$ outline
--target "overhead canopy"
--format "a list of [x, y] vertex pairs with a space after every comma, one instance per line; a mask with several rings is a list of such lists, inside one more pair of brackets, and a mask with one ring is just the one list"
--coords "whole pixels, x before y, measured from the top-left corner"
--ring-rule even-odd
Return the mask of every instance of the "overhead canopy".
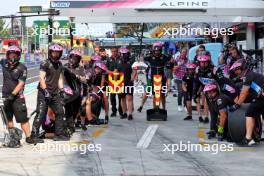
[[210, 22], [264, 22], [264, 0], [96, 0], [72, 0], [68, 1], [62, 0], [51, 0], [50, 7], [53, 8], [59, 9], [61, 16], [76, 17], [76, 22], [107, 23], [139, 23], [143, 22], [147, 23], [156, 22]]

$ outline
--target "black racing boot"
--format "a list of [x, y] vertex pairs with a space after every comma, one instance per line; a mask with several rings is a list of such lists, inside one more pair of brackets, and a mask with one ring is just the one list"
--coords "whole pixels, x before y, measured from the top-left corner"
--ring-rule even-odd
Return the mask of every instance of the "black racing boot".
[[208, 134], [208, 139], [211, 139], [216, 137], [216, 132], [214, 131], [210, 131], [206, 134]]
[[193, 120], [192, 117], [193, 116], [188, 116], [183, 119], [184, 120]]
[[137, 110], [139, 112], [141, 112], [143, 108], [141, 105]]
[[83, 124], [81, 124], [81, 128], [83, 131], [87, 131], [87, 127]]
[[133, 120], [133, 117], [131, 113], [128, 117], [128, 120]]
[[116, 117], [116, 112], [114, 112], [109, 116], [112, 117]]
[[100, 125], [100, 121], [98, 119], [94, 119], [94, 117], [92, 120], [88, 121], [89, 125]]
[[108, 124], [109, 122], [109, 116], [107, 116], [109, 115], [105, 116], [105, 124]]
[[204, 121], [202, 122], [206, 124], [209, 123], [209, 118], [207, 117], [205, 117]]
[[33, 141], [34, 139], [34, 142], [35, 144], [40, 143], [44, 143], [44, 140], [39, 137], [41, 136], [36, 134], [38, 133], [32, 133], [30, 137]]
[[251, 146], [256, 144], [256, 142], [252, 139], [250, 139], [244, 138], [239, 144], [243, 146]]
[[199, 122], [202, 123], [204, 122], [204, 118], [203, 120], [202, 116], [199, 116]]
[[219, 133], [217, 135], [217, 140], [219, 141], [223, 141], [224, 139], [224, 135]]
[[36, 143], [32, 137], [26, 137], [25, 141], [27, 142], [25, 143], [32, 144], [36, 144]]
[[120, 119], [124, 119], [127, 118], [127, 113], [124, 113], [120, 118]]

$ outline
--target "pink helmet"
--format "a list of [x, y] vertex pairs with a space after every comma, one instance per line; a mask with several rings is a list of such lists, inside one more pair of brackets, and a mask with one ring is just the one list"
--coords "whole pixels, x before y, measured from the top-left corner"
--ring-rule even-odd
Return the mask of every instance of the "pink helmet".
[[238, 68], [242, 68], [243, 70], [244, 66], [245, 62], [244, 64], [245, 61], [241, 59], [239, 60], [237, 60], [231, 67], [229, 71], [233, 71], [237, 69]]
[[193, 63], [189, 63], [188, 65], [187, 63], [187, 69], [195, 69], [196, 67], [197, 66]]
[[12, 52], [21, 53], [21, 49], [19, 47], [15, 46], [9, 46], [7, 50], [7, 52], [10, 52], [8, 53]]
[[103, 63], [97, 63], [96, 62], [95, 67], [99, 67], [101, 69], [105, 71], [107, 71], [107, 68], [105, 64]]
[[[19, 47], [15, 46], [11, 46], [9, 47], [8, 48], [8, 49], [6, 53], [6, 57], [9, 61], [8, 60], [9, 65], [13, 67], [17, 65], [19, 62], [21, 55], [21, 49]], [[9, 58], [9, 54], [11, 53], [16, 53], [18, 56], [18, 58]]]
[[[55, 44], [51, 44], [48, 49], [48, 51], [49, 59], [53, 62], [57, 63], [61, 57], [63, 53], [63, 48], [60, 44], [54, 43]], [[55, 52], [53, 51], [59, 52], [59, 56], [57, 57], [52, 57], [52, 54], [50, 53]]]
[[211, 84], [213, 83], [205, 85], [204, 89], [203, 90], [204, 94], [205, 93], [209, 91], [211, 91], [217, 89], [217, 85], [215, 84]]
[[129, 53], [129, 49], [125, 48], [121, 48], [120, 47], [119, 52], [123, 54]]
[[94, 55], [90, 58], [94, 61], [101, 61], [101, 56], [95, 55]]
[[153, 48], [157, 46], [159, 47], [162, 47], [164, 45], [160, 42], [155, 42], [155, 44], [154, 42], [152, 46]]
[[210, 61], [210, 56], [205, 55], [202, 55], [198, 56], [197, 60], [201, 62], [206, 62]]
[[49, 46], [49, 50], [54, 51], [63, 51], [63, 47], [59, 44], [55, 43], [56, 44], [52, 44]]
[[75, 55], [81, 57], [82, 57], [81, 53], [77, 50], [73, 50], [68, 54], [71, 55]]
[[239, 63], [236, 62], [231, 66], [230, 71], [235, 70], [243, 65], [241, 64], [243, 63], [237, 62]]
[[16, 53], [18, 56], [20, 60], [21, 53], [21, 49], [19, 47], [15, 46], [11, 46], [9, 47], [8, 48], [6, 54], [6, 55], [8, 59], [8, 55], [11, 53]]

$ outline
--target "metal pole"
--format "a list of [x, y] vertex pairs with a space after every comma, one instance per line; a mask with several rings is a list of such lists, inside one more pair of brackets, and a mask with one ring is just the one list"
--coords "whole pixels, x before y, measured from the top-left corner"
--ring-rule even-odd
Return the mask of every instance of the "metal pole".
[[24, 48], [24, 30], [21, 24], [21, 48], [23, 52], [24, 50], [23, 51]]
[[140, 57], [142, 50], [143, 36], [144, 32], [144, 25], [145, 27], [144, 23], [142, 23], [142, 27], [141, 31], [140, 42], [139, 55]]
[[70, 34], [70, 44], [71, 50], [73, 47], [73, 42], [74, 38], [73, 33], [73, 23], [75, 19], [75, 17], [69, 17], [69, 22], [70, 26], [69, 24]]
[[53, 33], [53, 24], [52, 15], [49, 15], [48, 22], [49, 26], [48, 37], [48, 42], [49, 44], [53, 42], [52, 41], [53, 35], [52, 37]]
[[73, 34], [72, 24], [71, 22], [70, 25], [70, 45], [72, 50], [73, 48], [73, 35], [72, 32]]
[[14, 29], [13, 31], [14, 25], [14, 16], [12, 14], [11, 19], [11, 34], [14, 35]]

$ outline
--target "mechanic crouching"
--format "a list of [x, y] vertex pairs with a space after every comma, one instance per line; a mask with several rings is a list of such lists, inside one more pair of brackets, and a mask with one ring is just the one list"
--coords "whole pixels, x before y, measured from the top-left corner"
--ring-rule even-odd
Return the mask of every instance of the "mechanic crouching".
[[[203, 90], [209, 102], [207, 102], [211, 105], [209, 106], [211, 118], [210, 127], [210, 134], [212, 134], [208, 136], [209, 139], [215, 137], [217, 133], [217, 135], [218, 141], [222, 141], [225, 139], [229, 140], [230, 138], [228, 134], [227, 127], [228, 109], [234, 105], [234, 101], [230, 97], [226, 95], [221, 93], [218, 89], [218, 87], [215, 83], [211, 83], [211, 84], [206, 85]], [[219, 119], [219, 124], [218, 122]]]

